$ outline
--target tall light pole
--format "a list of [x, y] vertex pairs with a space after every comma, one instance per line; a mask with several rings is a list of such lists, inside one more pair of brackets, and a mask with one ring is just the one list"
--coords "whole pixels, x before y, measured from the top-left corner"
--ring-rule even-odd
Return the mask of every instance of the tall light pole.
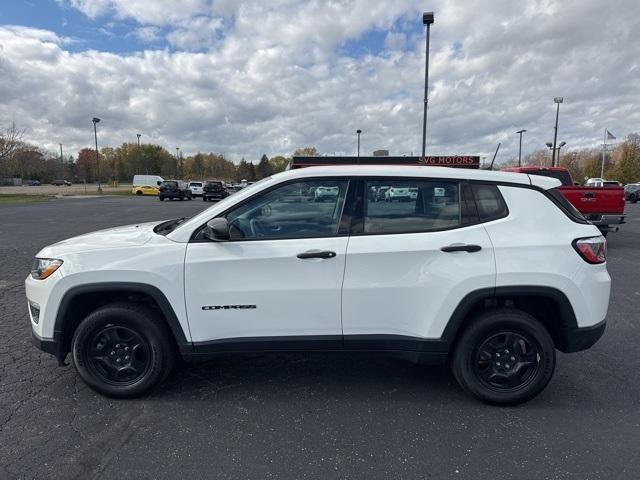
[[522, 142], [522, 134], [528, 130], [525, 129], [523, 129], [516, 132], [514, 133], [519, 134], [519, 148], [518, 165], [520, 168], [521, 164], [521, 160]]
[[555, 97], [554, 99], [554, 103], [556, 103], [557, 107], [556, 118], [555, 122], [554, 135], [553, 145], [552, 162], [552, 167], [555, 167], [555, 157], [557, 137], [558, 130], [559, 108], [560, 104], [563, 103], [563, 97]]
[[102, 190], [100, 180], [100, 174], [99, 155], [98, 151], [97, 130], [97, 124], [101, 121], [99, 118], [95, 117], [92, 120], [94, 127], [95, 144], [96, 152], [97, 179], [98, 181], [98, 193], [102, 193]]
[[[357, 135], [357, 158], [359, 159], [360, 155], [360, 138], [362, 131], [363, 130], [359, 129], [356, 131]], [[358, 162], [359, 164], [359, 160], [358, 159]]]
[[140, 140], [141, 134], [139, 133], [136, 134], [137, 138], [137, 164], [136, 173], [139, 173], [140, 165]]
[[182, 176], [182, 172], [180, 166], [179, 153], [180, 147], [176, 147], [176, 165], [179, 170], [180, 170], [179, 175], [180, 176]]
[[62, 143], [59, 144], [60, 148], [60, 154], [61, 172], [61, 179], [64, 180], [64, 165], [63, 154]]
[[428, 102], [428, 88], [429, 66], [430, 29], [430, 27], [434, 22], [434, 16], [433, 12], [423, 12], [423, 23], [426, 27], [426, 44], [425, 67], [425, 82], [424, 95], [423, 118], [422, 153], [422, 157], [425, 157], [426, 145], [427, 116]]

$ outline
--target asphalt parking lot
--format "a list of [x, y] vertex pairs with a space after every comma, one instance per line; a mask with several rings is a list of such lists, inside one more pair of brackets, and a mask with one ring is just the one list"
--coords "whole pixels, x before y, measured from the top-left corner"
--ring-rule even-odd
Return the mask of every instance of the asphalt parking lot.
[[57, 199], [45, 203], [0, 207], [0, 421], [0, 479], [25, 478], [323, 478], [377, 478], [640, 479], [640, 291], [640, 204], [627, 204], [628, 222], [619, 233], [609, 235], [609, 270], [614, 281], [606, 334], [591, 350], [571, 355], [559, 354], [555, 376], [545, 391], [534, 400], [517, 408], [486, 407], [463, 394], [446, 368], [417, 366], [394, 358], [346, 355], [258, 355], [220, 359], [201, 364], [181, 366], [152, 396], [137, 400], [118, 401], [99, 396], [85, 386], [70, 367], [59, 368], [54, 358], [32, 347], [23, 283], [37, 251], [46, 245], [77, 234], [123, 224], [188, 216], [211, 205], [202, 201], [161, 203], [155, 197], [115, 197], [95, 199]]

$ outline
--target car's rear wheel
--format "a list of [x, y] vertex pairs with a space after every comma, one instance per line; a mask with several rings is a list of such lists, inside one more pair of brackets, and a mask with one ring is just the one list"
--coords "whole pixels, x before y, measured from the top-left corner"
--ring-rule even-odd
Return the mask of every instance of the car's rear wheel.
[[80, 323], [73, 336], [71, 347], [73, 364], [80, 377], [95, 391], [108, 396], [123, 398], [140, 396], [148, 392], [166, 378], [173, 366], [174, 360], [173, 348], [167, 330], [161, 320], [152, 310], [138, 305], [127, 303], [115, 303], [101, 307], [90, 314]]
[[516, 405], [527, 401], [539, 394], [546, 386], [552, 377], [555, 366], [555, 349], [553, 341], [549, 333], [543, 325], [533, 317], [524, 312], [513, 309], [496, 309], [485, 312], [471, 321], [456, 342], [451, 361], [453, 374], [463, 389], [485, 403], [496, 405]]
[[136, 195], [140, 196], [143, 195], [143, 192], [139, 190], [137, 192], [136, 190]]
[[165, 197], [164, 197], [160, 195], [159, 197], [158, 197], [160, 201], [164, 201]]

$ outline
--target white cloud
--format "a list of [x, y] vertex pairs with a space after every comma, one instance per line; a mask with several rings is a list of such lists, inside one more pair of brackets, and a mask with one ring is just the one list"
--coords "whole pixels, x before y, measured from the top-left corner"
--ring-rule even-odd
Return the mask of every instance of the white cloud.
[[[0, 27], [0, 119], [15, 119], [31, 140], [53, 148], [60, 142], [78, 149], [92, 142], [91, 116], [101, 116], [100, 141], [103, 145], [135, 140], [135, 133], [171, 148], [180, 145], [187, 155], [198, 150], [222, 152], [234, 158], [258, 159], [262, 154], [291, 153], [297, 146], [316, 145], [324, 153], [354, 153], [356, 129], [362, 128], [362, 151], [389, 148], [393, 154], [417, 153], [420, 149], [424, 71], [424, 38], [421, 25], [422, 1], [404, 0], [392, 2], [296, 0], [219, 2], [158, 0], [151, 9], [144, 0], [70, 0], [72, 5], [93, 18], [134, 19], [139, 25], [134, 34], [144, 41], [155, 42], [162, 34], [176, 51], [162, 50], [123, 55], [97, 51], [69, 52], [64, 40], [51, 32], [20, 27]], [[432, 31], [428, 152], [492, 154], [498, 141], [503, 141], [500, 159], [517, 153], [517, 129], [526, 128], [523, 151], [538, 149], [551, 139], [555, 109], [551, 98], [563, 94], [559, 135], [570, 147], [598, 145], [605, 125], [619, 136], [640, 129], [637, 21], [640, 5], [632, 0], [623, 0], [604, 10], [596, 0], [497, 2], [434, 0], [435, 21]], [[370, 30], [388, 31], [382, 52], [355, 57], [342, 52], [343, 46]]]

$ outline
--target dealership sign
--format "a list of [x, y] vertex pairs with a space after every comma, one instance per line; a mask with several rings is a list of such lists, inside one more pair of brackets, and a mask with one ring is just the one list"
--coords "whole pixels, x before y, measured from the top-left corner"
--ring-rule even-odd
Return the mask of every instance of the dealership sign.
[[289, 168], [293, 169], [311, 166], [334, 165], [400, 165], [413, 166], [417, 165], [434, 166], [480, 169], [480, 156], [458, 155], [446, 155], [444, 156], [428, 156], [424, 157], [414, 156], [362, 156], [358, 157], [350, 156], [294, 156]]
[[480, 156], [427, 156], [425, 157], [419, 157], [417, 164], [431, 166], [443, 166], [469, 168], [479, 168], [480, 164]]

